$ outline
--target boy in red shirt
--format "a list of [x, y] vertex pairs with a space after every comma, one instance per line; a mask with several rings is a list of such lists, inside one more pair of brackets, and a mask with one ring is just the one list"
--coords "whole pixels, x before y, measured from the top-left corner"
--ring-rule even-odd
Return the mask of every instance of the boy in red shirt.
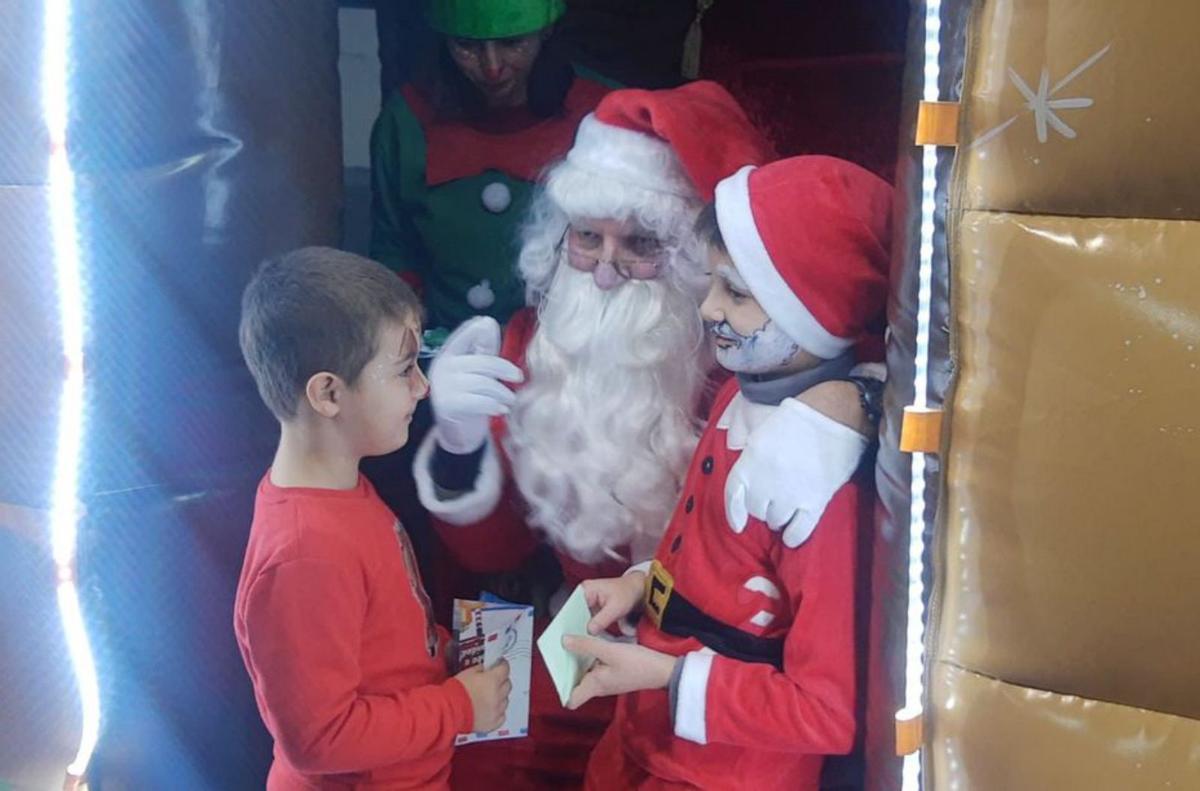
[[[856, 736], [854, 602], [858, 532], [872, 505], [870, 481], [854, 475], [868, 438], [794, 398], [819, 383], [848, 377], [854, 364], [854, 348], [882, 314], [886, 294], [891, 190], [885, 182], [854, 164], [824, 156], [804, 156], [741, 170], [717, 186], [715, 205], [701, 214], [697, 233], [708, 242], [713, 285], [700, 310], [710, 329], [718, 362], [736, 375], [719, 391], [684, 484], [679, 504], [649, 568], [632, 570], [622, 578], [584, 582], [595, 615], [588, 627], [594, 634], [637, 609], [643, 610], [635, 645], [585, 637], [565, 638], [566, 648], [599, 659], [571, 695], [572, 708], [595, 696], [622, 693], [613, 722], [592, 755], [586, 780], [588, 789], [753, 789], [757, 791], [817, 791], [824, 756], [849, 752]], [[833, 403], [823, 412], [847, 412]]]
[[345, 252], [316, 247], [297, 250], [263, 264], [243, 295], [240, 346], [264, 400], [281, 423], [281, 437], [272, 466], [261, 481], [235, 605], [235, 631], [264, 722], [276, 741], [267, 789], [376, 789], [447, 788], [456, 734], [492, 730], [502, 724], [510, 686], [505, 662], [485, 671], [477, 667], [448, 678], [446, 651], [448, 634], [435, 624], [405, 530], [357, 468], [362, 457], [389, 453], [406, 444], [412, 412], [429, 387], [416, 362], [420, 341], [420, 308], [413, 291], [380, 264]]

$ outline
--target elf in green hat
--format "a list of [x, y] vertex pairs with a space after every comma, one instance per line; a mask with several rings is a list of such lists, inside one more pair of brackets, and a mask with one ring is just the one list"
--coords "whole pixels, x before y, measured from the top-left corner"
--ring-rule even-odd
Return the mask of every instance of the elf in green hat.
[[393, 268], [421, 292], [427, 311], [427, 327], [452, 328], [474, 315], [489, 315], [503, 323], [524, 304], [524, 289], [514, 265], [519, 248], [518, 231], [540, 171], [567, 153], [579, 122], [610, 88], [596, 79], [582, 76], [565, 56], [553, 28], [565, 11], [563, 0], [431, 0], [427, 10], [428, 21], [438, 36], [414, 79], [386, 101], [372, 134], [372, 257]]

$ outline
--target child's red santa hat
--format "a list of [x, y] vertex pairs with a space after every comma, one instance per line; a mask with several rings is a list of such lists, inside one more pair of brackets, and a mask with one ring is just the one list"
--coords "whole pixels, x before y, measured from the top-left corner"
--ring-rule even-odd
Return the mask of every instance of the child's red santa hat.
[[608, 94], [580, 125], [565, 165], [586, 172], [594, 179], [615, 180], [627, 186], [688, 199], [710, 201], [717, 183], [744, 165], [758, 165], [773, 159], [773, 147], [751, 122], [736, 101], [722, 86], [710, 81], [697, 81], [672, 90], [618, 90]]
[[745, 167], [719, 184], [716, 190], [716, 214], [723, 240], [739, 274], [769, 317], [797, 344], [816, 356], [831, 360], [855, 344], [883, 311], [887, 292], [892, 189], [885, 181], [853, 163], [826, 156], [800, 156], [776, 162], [760, 168]]

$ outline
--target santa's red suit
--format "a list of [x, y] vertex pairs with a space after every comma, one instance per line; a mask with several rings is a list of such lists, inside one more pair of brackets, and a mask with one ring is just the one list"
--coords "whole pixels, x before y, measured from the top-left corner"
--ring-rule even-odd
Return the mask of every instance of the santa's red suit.
[[[659, 275], [647, 284], [617, 285], [614, 298], [656, 289], [671, 291], [672, 320], [692, 330], [672, 333], [680, 355], [697, 347], [701, 334], [696, 285], [704, 269], [689, 238], [694, 217], [719, 180], [743, 164], [769, 160], [770, 150], [723, 88], [703, 81], [667, 92], [615, 91], [584, 121], [569, 156], [546, 176], [547, 192], [555, 205], [542, 236], [555, 235], [541, 257], [542, 271], [525, 266], [529, 240], [522, 254], [522, 271], [533, 299], [554, 305], [551, 281], [561, 283], [566, 265], [557, 247], [571, 218], [621, 219], [635, 209], [640, 222], [654, 221], [652, 230], [674, 249]], [[535, 531], [528, 500], [519, 489], [506, 449], [513, 444], [506, 418], [494, 418], [471, 489], [445, 496], [433, 473], [439, 449], [462, 455], [472, 448], [454, 449], [442, 443], [440, 423], [416, 454], [414, 469], [418, 492], [449, 555], [467, 572], [491, 573], [517, 570], [553, 530]], [[532, 667], [529, 738], [466, 745], [457, 750], [451, 782], [458, 788], [572, 788], [581, 784], [589, 755], [613, 715], [613, 700], [596, 700], [573, 712], [563, 708], [539, 654], [535, 653]], [[600, 553], [563, 551], [559, 539], [554, 542], [567, 593], [581, 580], [619, 574], [632, 562], [647, 559], [666, 520], [695, 433], [686, 412], [696, 406], [689, 388], [661, 389], [677, 396], [655, 406], [634, 432], [654, 439], [653, 427], [668, 422], [676, 427], [671, 455], [663, 454], [655, 472], [668, 486], [654, 492], [662, 504], [651, 524], [637, 525], [650, 539], [642, 541], [641, 557], [632, 557], [627, 547], [604, 545], [612, 560], [588, 563]], [[532, 377], [526, 397], [538, 386], [538, 369], [525, 366], [526, 350], [536, 342], [538, 321], [534, 308], [515, 313], [504, 333], [500, 355]], [[701, 362], [676, 356], [663, 362], [675, 379], [690, 362], [696, 370], [695, 382], [703, 379]], [[565, 441], [566, 425], [562, 437], [551, 432], [521, 452], [542, 455], [542, 447]], [[667, 335], [657, 326], [634, 340], [663, 346]], [[613, 503], [634, 514], [641, 503], [621, 501], [615, 492], [608, 492]], [[569, 518], [584, 525], [599, 516], [586, 508]], [[573, 279], [592, 289], [589, 273], [566, 269]], [[596, 261], [595, 268], [612, 268], [613, 261]], [[610, 461], [620, 474], [622, 463], [618, 455]], [[437, 394], [435, 383], [434, 410], [440, 419]], [[592, 533], [604, 544], [602, 530]]]
[[[531, 681], [530, 738], [519, 740], [478, 743], [457, 749], [452, 782], [457, 789], [491, 787], [487, 783], [503, 780], [504, 789], [573, 787], [578, 784], [595, 745], [614, 716], [614, 699], [600, 697], [574, 711], [564, 709], [539, 652], [534, 653]], [[508, 423], [503, 417], [492, 420], [492, 440], [487, 447], [475, 490], [453, 501], [441, 501], [431, 520], [452, 560], [463, 570], [481, 575], [519, 569], [542, 542], [526, 522], [524, 502], [513, 480], [504, 449]], [[514, 315], [504, 333], [501, 356], [525, 370], [525, 351], [537, 329], [536, 312], [528, 307]], [[562, 550], [554, 552], [564, 575], [563, 589], [570, 591], [583, 580], [619, 576], [630, 564], [615, 559], [593, 564], [583, 563]], [[428, 473], [434, 446], [428, 442], [418, 453], [415, 466], [419, 486], [433, 486]], [[713, 373], [714, 389], [729, 376], [719, 369]], [[548, 620], [539, 618], [535, 628], [540, 635]], [[629, 557], [624, 547], [617, 552]]]
[[[494, 573], [519, 568], [541, 542], [526, 523], [524, 504], [516, 487], [504, 451], [508, 422], [500, 416], [491, 420], [492, 441], [485, 450], [481, 468], [474, 490], [454, 500], [434, 502], [433, 523], [445, 547], [457, 563], [469, 572]], [[525, 352], [537, 329], [536, 312], [530, 307], [516, 312], [505, 329], [500, 356], [525, 370]], [[564, 552], [557, 552], [557, 557], [564, 573], [566, 584], [572, 587], [582, 580], [622, 573], [628, 565], [615, 559], [597, 564], [582, 563]], [[415, 467], [420, 486], [426, 483], [433, 450], [432, 443], [426, 443], [418, 453]]]
[[[739, 391], [737, 381], [729, 381], [718, 395], [709, 425], [698, 446], [677, 509], [657, 551], [647, 583], [645, 610], [636, 635], [640, 645], [685, 658], [677, 683], [673, 711], [667, 689], [642, 691], [620, 697], [614, 720], [589, 764], [588, 789], [700, 787], [798, 791], [817, 788], [823, 755], [849, 752], [855, 735], [854, 591], [856, 542], [860, 520], [869, 517], [870, 489], [851, 479], [832, 497], [811, 536], [800, 547], [786, 548], [781, 535], [754, 518], [740, 535], [728, 527], [724, 494], [726, 479], [752, 430], [779, 407], [750, 403]], [[844, 427], [844, 441], [857, 452], [863, 439]], [[836, 429], [828, 435], [831, 442], [843, 442]], [[813, 447], [810, 452], [819, 456], [828, 450]]]
[[[598, 699], [573, 712], [563, 708], [539, 652], [534, 652], [530, 683], [530, 737], [521, 739], [477, 743], [457, 748], [451, 780], [456, 789], [493, 788], [522, 789], [577, 786], [592, 749], [613, 716], [613, 699]], [[519, 569], [541, 542], [525, 521], [525, 508], [503, 451], [507, 425], [503, 417], [492, 420], [492, 440], [486, 447], [475, 489], [453, 500], [439, 502], [429, 497], [422, 498], [437, 505], [431, 520], [452, 560], [465, 571], [486, 574]], [[527, 307], [515, 314], [506, 329], [500, 355], [524, 370], [525, 351], [537, 328], [535, 312]], [[562, 551], [556, 553], [569, 589], [584, 579], [620, 574], [628, 564], [615, 561], [593, 565], [583, 564]], [[417, 454], [414, 468], [419, 488], [432, 487], [430, 468], [434, 447], [428, 441]], [[547, 619], [538, 619], [536, 630], [540, 635]]]

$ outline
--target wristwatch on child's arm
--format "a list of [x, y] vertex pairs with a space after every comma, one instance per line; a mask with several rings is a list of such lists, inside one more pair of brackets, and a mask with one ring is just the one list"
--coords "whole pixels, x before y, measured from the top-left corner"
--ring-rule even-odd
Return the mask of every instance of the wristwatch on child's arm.
[[869, 422], [878, 429], [882, 414], [884, 381], [872, 377], [862, 376], [851, 376], [846, 379], [858, 388], [860, 404]]

